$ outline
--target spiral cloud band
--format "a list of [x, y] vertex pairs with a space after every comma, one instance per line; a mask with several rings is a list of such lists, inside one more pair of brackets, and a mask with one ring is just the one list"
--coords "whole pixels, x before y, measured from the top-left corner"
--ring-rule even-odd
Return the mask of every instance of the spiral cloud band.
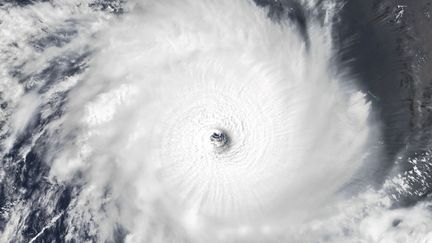
[[[377, 144], [379, 135], [366, 95], [357, 88], [356, 80], [335, 61], [336, 50], [332, 37], [334, 18], [340, 6], [331, 0], [319, 5], [314, 0], [292, 1], [308, 19], [304, 26], [289, 16], [286, 21], [274, 20], [269, 9], [247, 0], [191, 0], [129, 1], [123, 5], [125, 13], [117, 16], [92, 9], [86, 1], [77, 0], [66, 2], [58, 0], [51, 3], [38, 3], [28, 8], [12, 8], [2, 21], [4, 26], [12, 25], [10, 19], [17, 15], [40, 16], [43, 27], [53, 33], [58, 29], [69, 30], [64, 42], [32, 51], [31, 44], [12, 53], [17, 58], [2, 65], [9, 69], [22, 64], [21, 73], [33, 77], [23, 88], [6, 74], [1, 77], [13, 83], [1, 89], [16, 88], [21, 91], [14, 97], [10, 92], [3, 98], [9, 101], [11, 111], [6, 117], [8, 138], [2, 141], [6, 157], [29, 126], [36, 126], [31, 141], [18, 151], [24, 159], [34, 147], [36, 156], [48, 167], [46, 196], [34, 200], [34, 204], [47, 208], [46, 215], [55, 215], [38, 233], [27, 238], [12, 234], [20, 231], [19, 219], [30, 215], [31, 205], [22, 200], [16, 206], [8, 208], [8, 221], [0, 238], [5, 241], [30, 239], [35, 243], [61, 220], [65, 228], [64, 240], [74, 242], [117, 242], [119, 237], [125, 242], [319, 242], [312, 240], [329, 239], [333, 242], [346, 242], [350, 239], [367, 239], [379, 242], [381, 234], [392, 240], [399, 235], [384, 228], [376, 228], [378, 222], [391, 225], [394, 218], [402, 218], [403, 211], [388, 212], [389, 199], [383, 190], [363, 192], [355, 197], [350, 187], [371, 164], [378, 152], [372, 145]], [[74, 67], [78, 71], [67, 75], [64, 67], [54, 83], [45, 82], [41, 71], [52, 65], [53, 61]], [[71, 196], [64, 210], [56, 210], [58, 189], [66, 186]], [[16, 36], [23, 39], [43, 37], [43, 33], [23, 28]], [[430, 215], [412, 219], [403, 232], [409, 232], [412, 225], [428, 222]], [[424, 204], [413, 209], [414, 214], [422, 215]], [[419, 231], [415, 239], [425, 239], [425, 232]], [[61, 56], [66, 56], [70, 62], [62, 61]], [[35, 120], [40, 121], [43, 127], [35, 125]], [[349, 228], [350, 234], [340, 233]], [[369, 215], [361, 215], [367, 208]], [[66, 20], [65, 15], [76, 16]]]

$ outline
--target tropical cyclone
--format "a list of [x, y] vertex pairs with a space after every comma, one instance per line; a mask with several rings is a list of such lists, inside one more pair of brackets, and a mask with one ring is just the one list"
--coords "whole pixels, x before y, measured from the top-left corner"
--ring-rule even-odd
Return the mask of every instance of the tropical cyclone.
[[426, 153], [410, 161], [414, 169], [404, 174], [383, 179], [386, 183], [373, 190], [362, 176], [372, 173], [380, 163], [381, 135], [368, 98], [357, 86], [358, 82], [337, 59], [343, 47], [335, 46], [334, 29], [341, 5], [335, 1], [292, 0], [278, 1], [219, 0], [101, 1], [90, 4], [85, 0], [54, 0], [49, 2], [35, 2], [26, 6], [0, 3], [0, 32], [5, 37], [0, 46], [2, 71], [0, 96], [2, 112], [0, 189], [1, 196], [0, 241], [11, 242], [255, 242], [394, 242], [404, 236], [405, 242], [427, 240], [432, 226], [428, 203], [419, 203], [411, 209], [390, 210], [397, 196], [420, 192], [414, 186], [429, 183], [430, 154]]
[[[354, 80], [332, 64], [331, 23], [332, 5], [323, 10], [329, 15], [326, 20], [310, 12], [306, 28], [306, 39], [296, 22], [276, 23], [267, 17], [267, 11], [248, 1], [184, 1], [167, 1], [136, 3], [133, 11], [111, 26], [101, 37], [100, 51], [93, 57], [87, 79], [72, 93], [70, 110], [75, 112], [65, 116], [84, 117], [77, 126], [82, 128], [79, 146], [91, 151], [87, 157], [79, 153], [75, 159], [83, 162], [92, 172], [108, 165], [118, 168], [117, 173], [127, 178], [146, 178], [146, 184], [160, 187], [160, 194], [151, 199], [179, 212], [178, 217], [194, 218], [197, 223], [209, 227], [205, 232], [216, 232], [227, 227], [254, 226], [301, 222], [313, 218], [337, 198], [337, 191], [347, 184], [366, 159], [368, 142], [374, 142], [373, 126], [368, 123], [369, 106], [364, 97], [355, 87]], [[131, 202], [149, 201], [148, 187], [140, 179], [127, 181], [127, 186], [140, 193], [127, 196]], [[107, 182], [114, 188], [124, 185], [112, 180]], [[144, 214], [136, 219], [153, 221]], [[69, 150], [81, 151], [74, 146], [63, 153], [72, 154]], [[100, 181], [100, 177], [89, 177], [90, 181]]]

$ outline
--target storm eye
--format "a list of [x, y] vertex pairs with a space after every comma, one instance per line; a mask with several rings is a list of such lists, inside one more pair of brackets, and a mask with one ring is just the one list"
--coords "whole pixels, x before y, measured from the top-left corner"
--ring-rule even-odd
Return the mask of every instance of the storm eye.
[[219, 151], [224, 150], [228, 147], [229, 143], [229, 138], [226, 132], [222, 130], [218, 129], [212, 131], [210, 138], [210, 142], [213, 146], [213, 147]]

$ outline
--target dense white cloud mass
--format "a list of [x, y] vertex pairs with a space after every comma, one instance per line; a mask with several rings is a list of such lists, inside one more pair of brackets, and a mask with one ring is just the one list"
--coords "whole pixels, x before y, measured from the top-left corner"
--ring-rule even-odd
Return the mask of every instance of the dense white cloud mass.
[[[386, 191], [390, 188], [401, 188], [401, 183], [389, 181], [382, 190], [351, 191], [348, 185], [374, 163], [379, 151], [370, 148], [377, 143], [379, 133], [371, 118], [371, 107], [348, 74], [334, 63], [335, 50], [331, 36], [333, 14], [337, 13], [338, 5], [330, 1], [317, 11], [314, 1], [298, 1], [308, 14], [307, 36], [303, 35], [296, 23], [271, 21], [266, 10], [247, 0], [190, 0], [130, 1], [125, 4], [125, 13], [117, 16], [90, 8], [84, 0], [34, 4], [29, 7], [2, 9], [0, 32], [7, 39], [0, 44], [2, 65], [1, 93], [9, 105], [2, 117], [8, 125], [1, 131], [8, 136], [2, 142], [6, 153], [39, 112], [41, 121], [61, 110], [61, 115], [49, 121], [34, 137], [33, 142], [43, 135], [49, 141], [42, 159], [51, 168], [46, 180], [53, 184], [77, 186], [67, 210], [52, 216], [52, 222], [45, 227], [44, 231], [63, 215], [67, 215], [65, 240], [90, 241], [114, 241], [114, 232], [121, 228], [129, 242], [430, 242], [432, 223], [427, 202], [408, 209], [391, 210], [391, 194]], [[82, 71], [57, 79], [55, 84], [47, 84], [37, 78], [23, 84], [7, 71], [19, 65], [24, 76], [30, 75], [47, 67], [62, 56], [80, 64]], [[9, 208], [8, 222], [0, 238], [4, 242], [20, 238], [14, 234], [21, 230], [19, 219], [29, 213], [32, 204], [21, 202]], [[54, 33], [58, 30], [68, 31], [67, 42], [34, 50], [30, 42], [44, 36], [41, 31]], [[48, 191], [38, 202], [48, 208], [55, 191]], [[54, 104], [61, 98], [63, 105], [59, 108]], [[24, 158], [29, 149], [21, 151]], [[33, 240], [41, 236], [42, 230]]]

